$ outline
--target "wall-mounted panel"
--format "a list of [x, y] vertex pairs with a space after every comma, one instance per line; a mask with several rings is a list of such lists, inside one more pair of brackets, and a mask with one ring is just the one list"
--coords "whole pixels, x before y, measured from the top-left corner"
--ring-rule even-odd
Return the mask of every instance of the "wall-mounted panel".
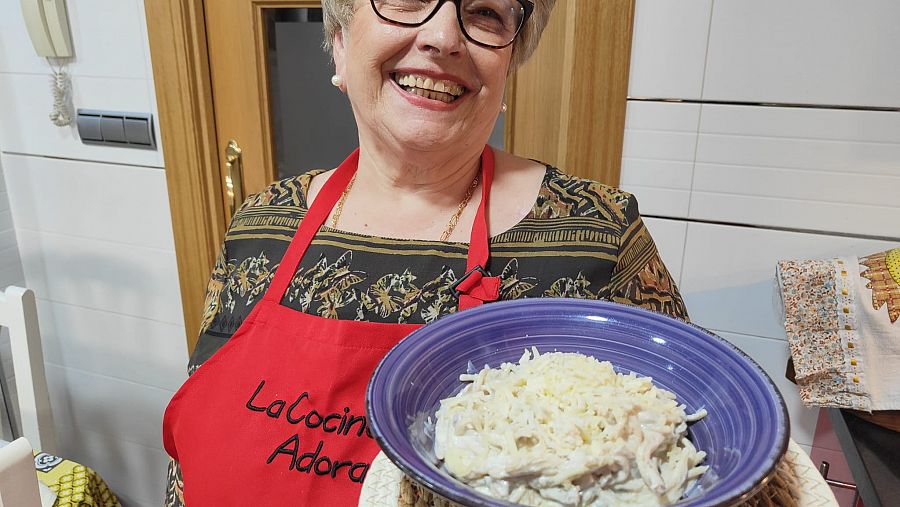
[[97, 432], [116, 438], [151, 447], [159, 447], [162, 441], [162, 415], [174, 392], [103, 376], [76, 369], [47, 364], [46, 373], [54, 418], [58, 420], [60, 425], [67, 424]]
[[[10, 198], [12, 212], [0, 203], [0, 228], [14, 219], [16, 231], [0, 229], [0, 263], [11, 254], [8, 244], [18, 242], [24, 265], [0, 268], [0, 280], [30, 286], [38, 295], [41, 321], [61, 454], [98, 470], [122, 500], [123, 505], [147, 507], [162, 504], [167, 458], [160, 445], [160, 421], [165, 404], [186, 376], [183, 322], [161, 149], [151, 150], [89, 146], [82, 144], [74, 128], [56, 128], [48, 118], [53, 102], [48, 63], [34, 52], [20, 12], [20, 0], [0, 0], [0, 156], [11, 165], [8, 189], [0, 179], [0, 201]], [[64, 69], [72, 76], [71, 96], [73, 107], [157, 114], [143, 0], [67, 0], [75, 56]], [[157, 143], [159, 122], [155, 121]]]
[[700, 105], [679, 103], [628, 101], [620, 187], [638, 196], [642, 213], [655, 216], [676, 217], [687, 217], [693, 168], [699, 124]]
[[183, 318], [174, 251], [47, 233], [37, 233], [25, 229], [17, 231], [27, 283], [35, 292], [38, 297], [64, 303], [149, 319], [182, 326]]
[[16, 228], [90, 238], [174, 251], [173, 232], [169, 215], [165, 173], [158, 169], [4, 154], [3, 159]]
[[640, 97], [692, 99], [701, 98], [710, 17], [713, 0], [683, 0], [676, 2], [664, 0], [636, 0], [629, 85], [629, 97]]
[[[74, 124], [70, 127], [57, 127], [47, 118], [52, 109], [53, 99], [46, 75], [34, 74], [10, 74], [0, 73], [0, 111], [4, 112], [0, 126], [0, 148], [5, 152], [158, 167], [163, 167], [162, 151], [154, 150], [85, 145], [79, 139]], [[127, 79], [75, 77], [73, 81], [73, 103], [78, 108], [150, 113], [155, 115], [150, 82], [145, 79]]]
[[[78, 0], [66, 2], [75, 56], [68, 61], [67, 71], [73, 76], [148, 79], [144, 44], [142, 39], [143, 3], [139, 0]], [[20, 0], [0, 0], [0, 54], [0, 73], [18, 73], [50, 75], [50, 69], [46, 61], [34, 51], [21, 13]], [[50, 87], [45, 77], [42, 89], [49, 97]]]
[[148, 79], [146, 63], [147, 59], [142, 38], [143, 4], [142, 0], [78, 0], [68, 2], [70, 21], [75, 39], [76, 60], [71, 66], [71, 73], [79, 76]]
[[45, 360], [56, 365], [71, 367], [102, 375], [172, 391], [176, 391], [187, 378], [186, 367], [188, 359], [184, 343], [184, 331], [182, 326], [146, 319], [39, 299], [38, 307]]
[[736, 333], [770, 338], [785, 339], [780, 298], [778, 294], [775, 275], [777, 261], [784, 259], [817, 259], [848, 255], [863, 256], [900, 246], [900, 241], [890, 242], [820, 234], [808, 234], [747, 227], [689, 223], [680, 288], [693, 321], [703, 327]]
[[900, 203], [896, 190], [900, 184], [900, 113], [792, 108], [704, 105], [702, 109], [690, 208], [690, 218], [778, 227], [900, 238], [900, 231], [894, 219], [900, 211]]
[[896, 27], [900, 16], [900, 2], [893, 0], [871, 0], [864, 3], [809, 0], [782, 1], [778, 0], [761, 0], [753, 1], [719, 0], [713, 6], [703, 99], [715, 100], [809, 104], [900, 107], [900, 67], [897, 63], [897, 49], [900, 45], [900, 31]]

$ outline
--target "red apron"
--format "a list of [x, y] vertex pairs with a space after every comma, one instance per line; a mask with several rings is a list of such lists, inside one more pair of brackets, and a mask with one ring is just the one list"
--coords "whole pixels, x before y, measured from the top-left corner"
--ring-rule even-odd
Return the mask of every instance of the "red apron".
[[[230, 340], [186, 381], [167, 406], [163, 422], [164, 449], [181, 465], [187, 506], [254, 505], [356, 506], [362, 483], [379, 448], [369, 432], [365, 403], [365, 388], [378, 362], [394, 344], [421, 325], [362, 322], [330, 319], [295, 311], [280, 304], [305, 251], [358, 167], [358, 149], [330, 177], [302, 221], [266, 293]], [[460, 310], [498, 299], [499, 278], [486, 276], [484, 268], [488, 259], [487, 205], [493, 172], [493, 152], [487, 146], [482, 155], [482, 199], [472, 231], [466, 273], [456, 285]]]

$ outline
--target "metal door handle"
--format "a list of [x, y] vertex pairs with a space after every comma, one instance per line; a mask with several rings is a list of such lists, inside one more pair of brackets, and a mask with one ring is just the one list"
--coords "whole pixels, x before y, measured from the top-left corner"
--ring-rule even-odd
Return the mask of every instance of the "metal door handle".
[[237, 142], [233, 139], [229, 141], [225, 151], [225, 163], [226, 171], [225, 182], [226, 194], [230, 200], [229, 207], [229, 217], [233, 216], [244, 201], [244, 196], [242, 182], [242, 151]]

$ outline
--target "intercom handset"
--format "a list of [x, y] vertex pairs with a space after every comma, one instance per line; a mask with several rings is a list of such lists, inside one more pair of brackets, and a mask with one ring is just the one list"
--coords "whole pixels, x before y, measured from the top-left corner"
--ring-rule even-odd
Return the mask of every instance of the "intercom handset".
[[[72, 120], [71, 91], [69, 75], [64, 70], [67, 59], [73, 57], [72, 41], [66, 8], [65, 0], [20, 0], [24, 21], [36, 53], [41, 57], [45, 57], [52, 70], [52, 78], [51, 87], [54, 99], [53, 108], [49, 116], [52, 123], [60, 128], [70, 125]], [[54, 69], [54, 61], [58, 67]]]
[[33, 45], [39, 56], [57, 58], [64, 58], [73, 56], [72, 45], [65, 0], [20, 0], [25, 23]]

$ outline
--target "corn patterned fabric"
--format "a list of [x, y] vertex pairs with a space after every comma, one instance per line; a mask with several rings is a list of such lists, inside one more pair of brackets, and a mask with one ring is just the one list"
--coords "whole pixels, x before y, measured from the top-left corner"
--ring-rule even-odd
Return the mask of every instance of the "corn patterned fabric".
[[120, 507], [120, 503], [104, 481], [94, 470], [74, 462], [41, 452], [36, 454], [35, 461], [38, 479], [58, 495], [53, 507]]
[[871, 255], [860, 260], [860, 264], [868, 268], [860, 274], [869, 281], [865, 287], [872, 291], [872, 308], [878, 310], [883, 307], [887, 310], [889, 319], [892, 324], [896, 323], [900, 317], [900, 248], [895, 248], [888, 251]]

